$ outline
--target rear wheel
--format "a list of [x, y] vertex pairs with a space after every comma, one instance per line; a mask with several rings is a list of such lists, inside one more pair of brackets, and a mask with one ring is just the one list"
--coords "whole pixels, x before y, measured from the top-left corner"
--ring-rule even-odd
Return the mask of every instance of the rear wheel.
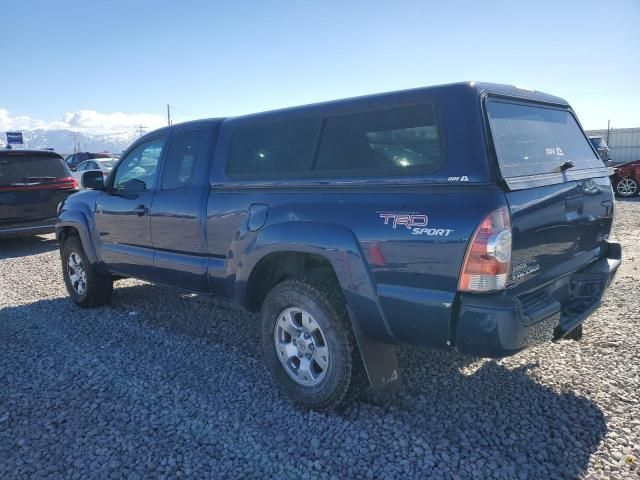
[[638, 192], [638, 182], [634, 179], [630, 177], [625, 178], [621, 178], [616, 181], [614, 187], [616, 192], [619, 196], [627, 198], [636, 195]]
[[67, 290], [72, 300], [78, 305], [84, 308], [98, 307], [109, 303], [113, 292], [113, 278], [109, 275], [101, 273], [89, 262], [79, 238], [75, 236], [70, 236], [64, 242], [61, 252], [63, 275]]
[[332, 281], [313, 276], [306, 276], [281, 282], [267, 295], [262, 308], [262, 341], [265, 360], [273, 376], [285, 394], [293, 401], [309, 408], [328, 409], [338, 406], [351, 394], [357, 394], [365, 381], [364, 372], [352, 329], [350, 325], [342, 293]]

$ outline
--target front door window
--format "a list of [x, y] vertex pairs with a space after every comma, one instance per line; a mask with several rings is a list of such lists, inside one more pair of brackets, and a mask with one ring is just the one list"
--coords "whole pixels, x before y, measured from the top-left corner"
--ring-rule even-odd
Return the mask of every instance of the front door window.
[[118, 166], [113, 184], [114, 191], [131, 192], [138, 192], [150, 190], [154, 188], [157, 175], [158, 162], [161, 154], [164, 141], [162, 138], [156, 138], [140, 145], [128, 154]]

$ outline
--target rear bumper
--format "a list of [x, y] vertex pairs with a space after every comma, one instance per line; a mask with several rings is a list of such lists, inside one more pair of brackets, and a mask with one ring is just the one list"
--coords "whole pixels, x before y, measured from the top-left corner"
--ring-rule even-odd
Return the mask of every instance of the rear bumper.
[[15, 224], [0, 225], [0, 237], [8, 237], [24, 235], [30, 235], [50, 233], [55, 231], [54, 225], [55, 221], [55, 218], [50, 218], [31, 222], [23, 222]]
[[459, 299], [457, 320], [452, 341], [454, 347], [463, 353], [476, 356], [497, 358], [512, 355], [528, 347], [550, 340], [556, 340], [562, 338], [582, 323], [601, 303], [605, 290], [613, 278], [620, 264], [621, 250], [619, 244], [609, 243], [608, 258], [604, 258], [533, 292], [518, 296], [511, 296], [505, 292], [498, 294], [484, 295], [462, 294]]

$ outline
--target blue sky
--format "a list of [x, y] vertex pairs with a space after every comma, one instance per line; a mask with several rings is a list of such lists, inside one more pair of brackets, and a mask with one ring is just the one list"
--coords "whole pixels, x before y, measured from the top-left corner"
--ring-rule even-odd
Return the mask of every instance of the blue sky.
[[[608, 118], [614, 127], [640, 127], [640, 0], [581, 1], [321, 1], [118, 1], [66, 1], [4, 0], [1, 10], [0, 50], [5, 54], [0, 86], [0, 129], [25, 125], [58, 126], [83, 118], [98, 129], [100, 122], [141, 121], [153, 124], [162, 122], [167, 102], [174, 106], [174, 120], [231, 115], [343, 97], [465, 80], [475, 80], [524, 85], [565, 97], [571, 102], [586, 128], [606, 127]], [[125, 113], [116, 121], [113, 112]]]

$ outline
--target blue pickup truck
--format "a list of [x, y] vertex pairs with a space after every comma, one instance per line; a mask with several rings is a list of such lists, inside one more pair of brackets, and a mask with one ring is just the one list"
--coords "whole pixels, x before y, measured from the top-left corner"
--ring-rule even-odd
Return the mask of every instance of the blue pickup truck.
[[71, 299], [81, 307], [97, 307], [109, 303], [116, 278], [132, 277], [237, 302], [251, 312], [262, 312], [261, 337], [265, 361], [278, 384], [293, 401], [311, 408], [333, 408], [368, 386], [379, 392], [393, 389], [400, 377], [393, 345], [407, 343], [431, 348], [452, 349], [475, 356], [504, 357], [544, 341], [582, 337], [582, 323], [599, 305], [605, 290], [621, 261], [620, 245], [609, 240], [615, 203], [607, 171], [568, 104], [561, 98], [517, 87], [471, 82], [387, 93], [231, 118], [206, 119], [163, 128], [147, 134], [132, 144], [105, 180], [101, 172], [85, 172], [81, 181], [86, 190], [68, 197], [59, 207], [56, 229], [60, 244], [64, 279]]

